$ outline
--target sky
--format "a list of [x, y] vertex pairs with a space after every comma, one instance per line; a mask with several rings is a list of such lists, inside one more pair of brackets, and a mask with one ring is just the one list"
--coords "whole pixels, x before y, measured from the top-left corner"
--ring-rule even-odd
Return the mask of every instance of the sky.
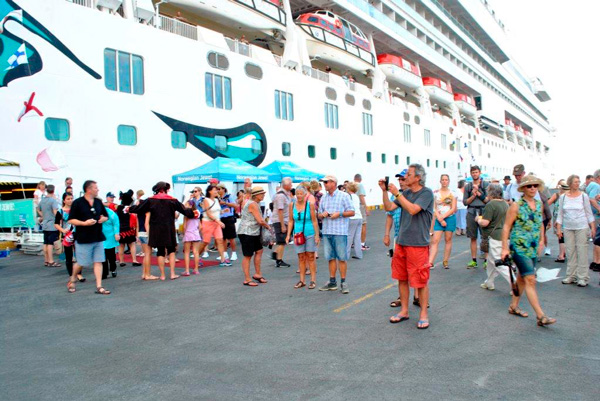
[[600, 2], [593, 0], [573, 0], [566, 2], [555, 0], [488, 0], [497, 15], [504, 23], [507, 29], [511, 47], [510, 53], [529, 76], [538, 76], [542, 81], [552, 100], [546, 103], [551, 122], [557, 129], [555, 141], [552, 147], [550, 157], [554, 162], [557, 175], [565, 178], [571, 174], [578, 174], [583, 181], [585, 176], [600, 168], [600, 56], [598, 40], [600, 40]]

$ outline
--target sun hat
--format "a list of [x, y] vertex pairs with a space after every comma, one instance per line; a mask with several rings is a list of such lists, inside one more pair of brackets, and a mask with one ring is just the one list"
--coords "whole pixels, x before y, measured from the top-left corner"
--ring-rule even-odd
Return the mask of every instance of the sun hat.
[[251, 195], [254, 196], [262, 194], [267, 192], [262, 188], [264, 187], [260, 186], [256, 186], [252, 188]]
[[523, 192], [525, 187], [529, 185], [538, 185], [538, 191], [539, 191], [543, 190], [544, 184], [544, 182], [540, 179], [531, 174], [525, 176], [519, 184], [518, 189], [519, 192]]

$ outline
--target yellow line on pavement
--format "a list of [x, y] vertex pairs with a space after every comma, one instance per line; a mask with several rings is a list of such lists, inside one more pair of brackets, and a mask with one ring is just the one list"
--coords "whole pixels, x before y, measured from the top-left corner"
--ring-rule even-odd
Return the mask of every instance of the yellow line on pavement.
[[[374, 291], [361, 297], [338, 308], [333, 311], [336, 313], [338, 313], [353, 306], [361, 303], [366, 300], [391, 288], [398, 286], [395, 282], [384, 287]], [[470, 250], [467, 250], [460, 253], [449, 258], [451, 260], [461, 256], [470, 252]]]

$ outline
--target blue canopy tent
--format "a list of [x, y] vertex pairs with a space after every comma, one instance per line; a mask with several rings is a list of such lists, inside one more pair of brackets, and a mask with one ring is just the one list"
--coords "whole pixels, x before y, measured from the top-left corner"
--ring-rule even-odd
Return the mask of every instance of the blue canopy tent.
[[229, 158], [217, 157], [211, 161], [194, 169], [178, 174], [172, 176], [174, 187], [174, 194], [179, 198], [186, 184], [199, 184], [208, 182], [211, 179], [218, 179], [218, 181], [239, 183], [244, 181], [245, 178], [251, 178], [253, 182], [264, 183], [279, 181], [280, 176], [256, 167], [239, 159], [233, 158]]
[[324, 174], [317, 173], [303, 168], [295, 163], [288, 161], [275, 161], [266, 166], [262, 167], [264, 170], [277, 175], [279, 181], [285, 177], [289, 177], [295, 182], [309, 181], [313, 179], [319, 179], [325, 176]]
[[[490, 176], [486, 173], [482, 173], [480, 176], [480, 178], [484, 181], [490, 181]], [[472, 182], [473, 180], [471, 176], [469, 176], [466, 178], [466, 182]]]

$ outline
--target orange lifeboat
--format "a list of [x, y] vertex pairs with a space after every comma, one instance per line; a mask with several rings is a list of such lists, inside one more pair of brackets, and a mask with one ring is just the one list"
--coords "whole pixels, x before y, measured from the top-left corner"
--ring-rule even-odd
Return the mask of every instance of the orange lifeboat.
[[401, 86], [410, 89], [415, 89], [422, 86], [423, 84], [419, 67], [402, 57], [390, 54], [379, 54], [377, 57], [377, 61], [380, 68], [385, 74], [392, 90], [396, 86]]
[[448, 83], [440, 79], [431, 77], [423, 77], [422, 79], [424, 88], [429, 95], [432, 103], [437, 103], [445, 105], [451, 104], [454, 100], [454, 98], [451, 85]]

